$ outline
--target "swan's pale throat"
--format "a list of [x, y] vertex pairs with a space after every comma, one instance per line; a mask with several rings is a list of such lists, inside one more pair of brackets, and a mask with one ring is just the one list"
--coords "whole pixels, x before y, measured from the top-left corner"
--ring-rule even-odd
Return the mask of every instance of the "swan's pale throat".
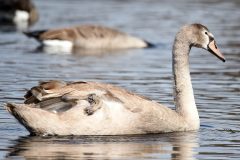
[[195, 102], [193, 91], [190, 74], [189, 67], [189, 53], [191, 48], [189, 42], [186, 38], [186, 36], [185, 36], [180, 33], [176, 36], [175, 42], [173, 48], [173, 75], [175, 80], [174, 81], [174, 94], [176, 110], [179, 114], [181, 116], [185, 119], [187, 123], [192, 130], [198, 129], [200, 125], [200, 122], [198, 113], [197, 108]]

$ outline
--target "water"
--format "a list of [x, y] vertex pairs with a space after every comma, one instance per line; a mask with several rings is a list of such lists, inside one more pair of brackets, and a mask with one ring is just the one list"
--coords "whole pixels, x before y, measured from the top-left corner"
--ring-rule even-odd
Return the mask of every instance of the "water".
[[[240, 159], [240, 128], [239, 124], [240, 118], [240, 20], [240, 4], [238, 0], [225, 1], [221, 0], [208, 1], [204, 0], [182, 0], [178, 1], [170, 0], [163, 1], [153, 0], [124, 1], [110, 0], [92, 1], [62, 0], [34, 1], [40, 12], [40, 21], [31, 29], [40, 29], [52, 27], [61, 27], [79, 24], [101, 24], [110, 26], [157, 43], [158, 47], [153, 49], [120, 51], [116, 54], [105, 54], [96, 56], [70, 55], [56, 55], [44, 54], [34, 51], [38, 43], [17, 32], [1, 32], [0, 41], [0, 130], [0, 159], [184, 159]], [[201, 120], [201, 127], [199, 131], [193, 132], [135, 136], [112, 136], [56, 137], [30, 137], [25, 129], [2, 108], [4, 102], [22, 102], [25, 89], [37, 84], [41, 80], [58, 79], [69, 81], [85, 80], [111, 83], [151, 98], [173, 108], [172, 96], [171, 61], [171, 49], [174, 37], [177, 31], [183, 24], [198, 22], [206, 25], [214, 35], [219, 47], [226, 57], [227, 61], [223, 63], [206, 51], [194, 48], [191, 52], [191, 74], [195, 96]]]

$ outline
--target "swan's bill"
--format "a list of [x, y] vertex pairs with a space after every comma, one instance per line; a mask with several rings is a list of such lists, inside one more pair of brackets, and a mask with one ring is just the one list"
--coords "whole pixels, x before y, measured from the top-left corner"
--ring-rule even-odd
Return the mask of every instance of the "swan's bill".
[[218, 48], [216, 44], [215, 40], [212, 40], [208, 45], [208, 50], [217, 57], [224, 62], [225, 62], [225, 58]]

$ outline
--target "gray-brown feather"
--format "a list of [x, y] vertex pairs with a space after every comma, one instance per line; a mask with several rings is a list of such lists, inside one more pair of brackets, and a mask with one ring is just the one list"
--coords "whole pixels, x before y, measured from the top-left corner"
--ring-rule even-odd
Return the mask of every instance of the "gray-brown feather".
[[[103, 100], [113, 101], [124, 104], [127, 109], [133, 112], [140, 112], [141, 110], [140, 104], [142, 100], [147, 98], [139, 96], [123, 89], [108, 84], [104, 84], [91, 82], [80, 82], [68, 83], [61, 81], [47, 81], [45, 82], [40, 82], [39, 85], [32, 88], [26, 93], [25, 98], [25, 104], [35, 104], [34, 107], [40, 108], [51, 112], [58, 113], [64, 112], [76, 106], [81, 105], [80, 101], [84, 101], [89, 105], [85, 109], [86, 113], [90, 115], [92, 114], [100, 108]], [[128, 100], [128, 97], [131, 97], [135, 99], [134, 103], [130, 100]], [[129, 107], [133, 105], [135, 107]]]
[[[101, 107], [101, 98], [115, 101], [119, 102], [123, 102], [122, 101], [112, 94], [110, 91], [106, 90], [102, 87], [95, 85], [96, 86], [89, 84], [91, 83], [84, 82], [80, 82], [68, 83], [61, 81], [48, 81], [44, 82], [40, 82], [39, 85], [32, 88], [25, 94], [25, 104], [35, 104], [34, 107], [40, 108], [47, 111], [55, 113], [59, 113], [64, 112], [76, 106], [80, 105], [79, 101], [85, 101], [88, 105], [85, 109], [86, 114], [90, 115], [92, 114]], [[99, 91], [103, 94], [95, 93]]]

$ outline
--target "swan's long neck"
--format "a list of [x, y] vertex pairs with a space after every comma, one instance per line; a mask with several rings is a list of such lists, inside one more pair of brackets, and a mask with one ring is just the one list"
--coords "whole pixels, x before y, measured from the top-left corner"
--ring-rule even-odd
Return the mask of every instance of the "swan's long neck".
[[186, 38], [187, 37], [180, 33], [176, 36], [175, 42], [173, 48], [173, 65], [174, 87], [174, 91], [176, 110], [180, 116], [182, 116], [186, 121], [189, 126], [189, 129], [193, 129], [194, 130], [199, 128], [200, 122], [198, 113], [197, 108], [195, 102], [193, 91], [190, 74], [189, 67], [189, 53], [191, 48], [189, 43]]

